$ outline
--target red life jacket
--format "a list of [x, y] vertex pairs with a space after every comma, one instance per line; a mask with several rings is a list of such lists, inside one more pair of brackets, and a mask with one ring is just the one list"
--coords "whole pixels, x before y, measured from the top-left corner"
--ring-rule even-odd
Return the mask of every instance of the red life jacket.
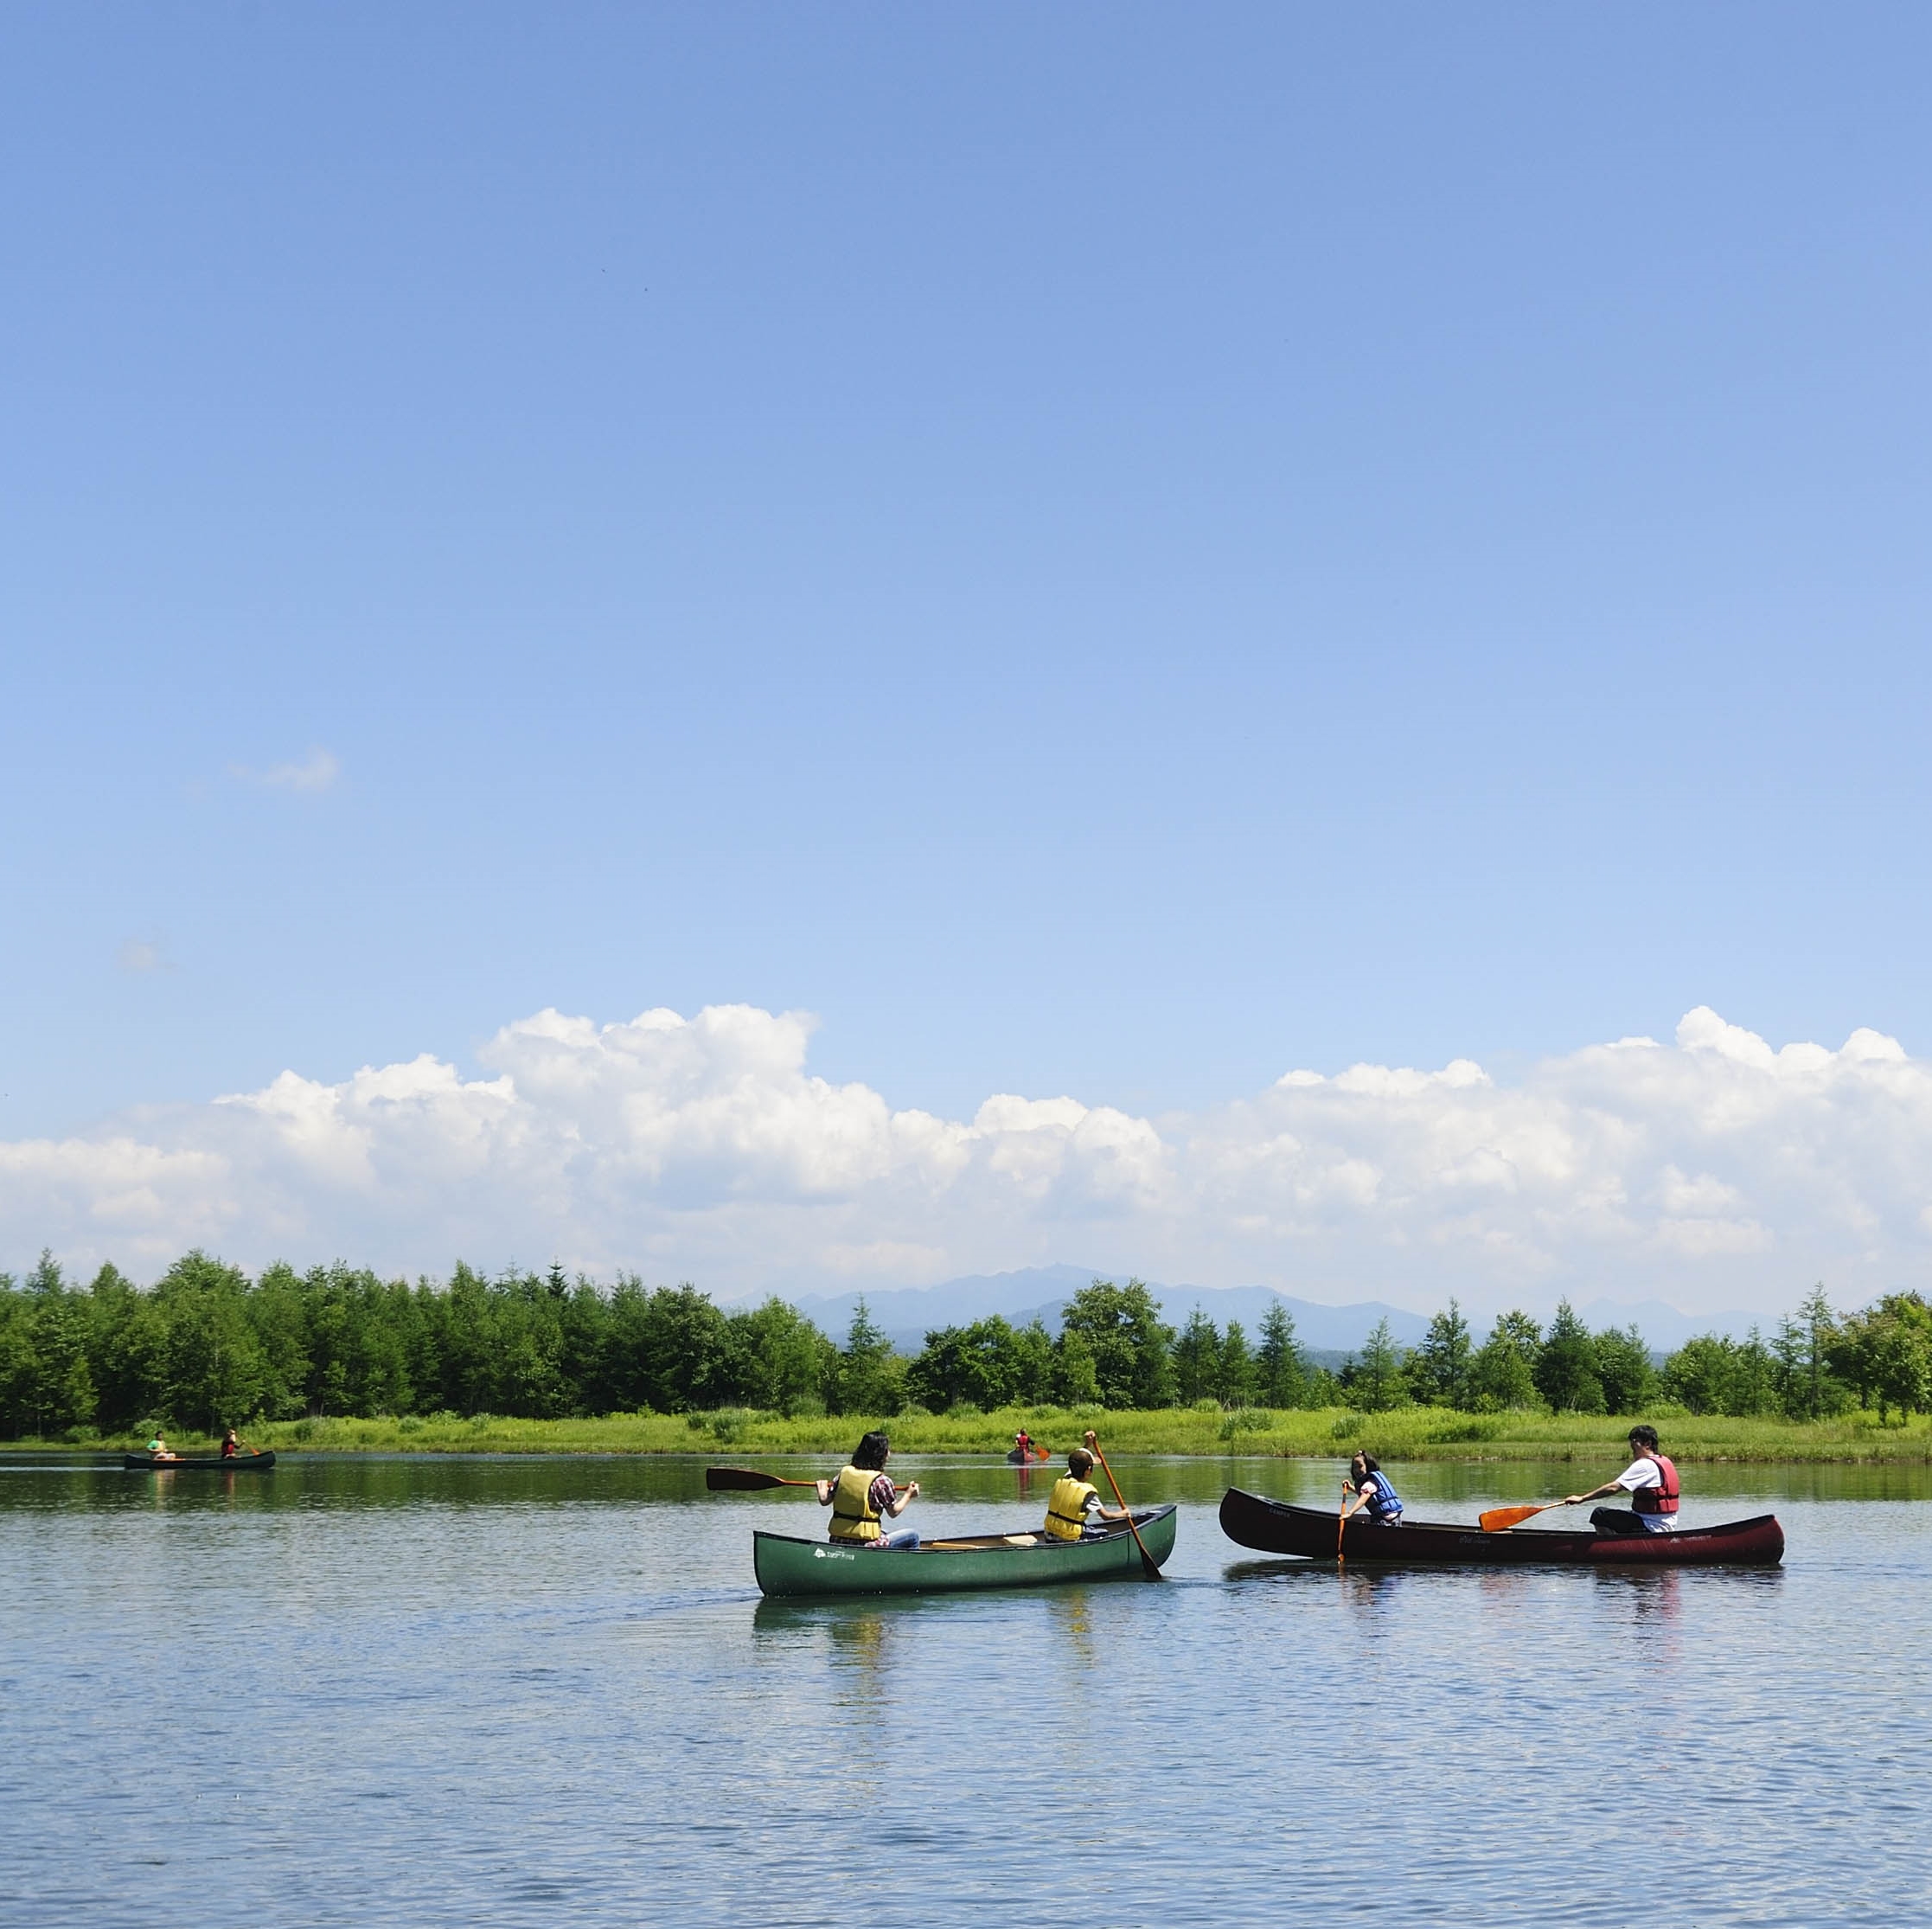
[[1647, 1455], [1660, 1470], [1662, 1480], [1659, 1486], [1635, 1490], [1632, 1496], [1632, 1509], [1641, 1515], [1676, 1515], [1679, 1509], [1680, 1488], [1677, 1471], [1671, 1459], [1659, 1452]]

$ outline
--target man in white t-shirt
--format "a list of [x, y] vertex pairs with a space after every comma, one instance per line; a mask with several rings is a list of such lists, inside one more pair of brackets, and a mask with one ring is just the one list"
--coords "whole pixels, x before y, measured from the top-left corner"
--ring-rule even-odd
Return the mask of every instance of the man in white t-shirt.
[[1628, 1437], [1633, 1463], [1612, 1481], [1586, 1493], [1568, 1496], [1564, 1505], [1574, 1505], [1619, 1493], [1630, 1494], [1633, 1506], [1628, 1509], [1603, 1507], [1592, 1510], [1591, 1525], [1601, 1535], [1623, 1536], [1672, 1531], [1676, 1528], [1680, 1486], [1673, 1463], [1659, 1451], [1659, 1438], [1654, 1428], [1642, 1424], [1632, 1429]]

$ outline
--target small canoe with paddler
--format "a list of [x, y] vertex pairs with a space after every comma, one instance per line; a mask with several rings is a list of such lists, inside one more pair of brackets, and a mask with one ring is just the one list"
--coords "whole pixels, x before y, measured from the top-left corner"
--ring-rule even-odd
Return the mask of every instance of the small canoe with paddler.
[[144, 1453], [124, 1453], [122, 1460], [123, 1471], [266, 1471], [276, 1464], [276, 1452], [272, 1450], [259, 1450], [221, 1457], [172, 1455], [158, 1456]]
[[[778, 1597], [909, 1594], [1038, 1586], [1140, 1576], [1155, 1580], [1174, 1548], [1176, 1523], [1174, 1506], [1129, 1509], [1106, 1469], [1118, 1506], [1113, 1509], [1063, 1504], [1057, 1522], [1051, 1507], [1037, 1531], [920, 1539], [915, 1531], [889, 1531], [887, 1524], [918, 1494], [917, 1482], [899, 1489], [884, 1471], [888, 1446], [882, 1435], [867, 1434], [848, 1466], [830, 1480], [801, 1481], [745, 1469], [708, 1468], [706, 1484], [713, 1490], [751, 1491], [780, 1486], [809, 1486], [832, 1511], [828, 1536], [822, 1541], [754, 1530], [753, 1569], [762, 1593]], [[1056, 1484], [1052, 1498], [1065, 1503], [1064, 1480]], [[1093, 1458], [1106, 1465], [1090, 1432]]]

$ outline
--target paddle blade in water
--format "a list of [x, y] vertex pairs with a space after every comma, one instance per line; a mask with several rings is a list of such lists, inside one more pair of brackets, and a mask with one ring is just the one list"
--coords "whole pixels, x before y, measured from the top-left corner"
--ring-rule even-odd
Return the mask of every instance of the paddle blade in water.
[[1515, 1506], [1489, 1510], [1479, 1516], [1479, 1524], [1484, 1532], [1498, 1532], [1507, 1530], [1545, 1509], [1546, 1506], [1558, 1503], [1544, 1503], [1539, 1505]]

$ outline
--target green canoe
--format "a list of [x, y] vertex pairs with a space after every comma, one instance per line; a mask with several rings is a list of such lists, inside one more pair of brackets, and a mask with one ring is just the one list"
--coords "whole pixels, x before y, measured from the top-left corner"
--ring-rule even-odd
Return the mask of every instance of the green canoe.
[[[1143, 1565], [1133, 1535], [1122, 1526], [1094, 1538], [1063, 1543], [1033, 1533], [943, 1538], [926, 1542], [918, 1551], [875, 1551], [753, 1531], [754, 1570], [759, 1588], [767, 1596], [885, 1595], [1021, 1587], [1141, 1577]], [[1133, 1515], [1148, 1554], [1157, 1565], [1164, 1565], [1175, 1544], [1176, 1508], [1171, 1504]]]

